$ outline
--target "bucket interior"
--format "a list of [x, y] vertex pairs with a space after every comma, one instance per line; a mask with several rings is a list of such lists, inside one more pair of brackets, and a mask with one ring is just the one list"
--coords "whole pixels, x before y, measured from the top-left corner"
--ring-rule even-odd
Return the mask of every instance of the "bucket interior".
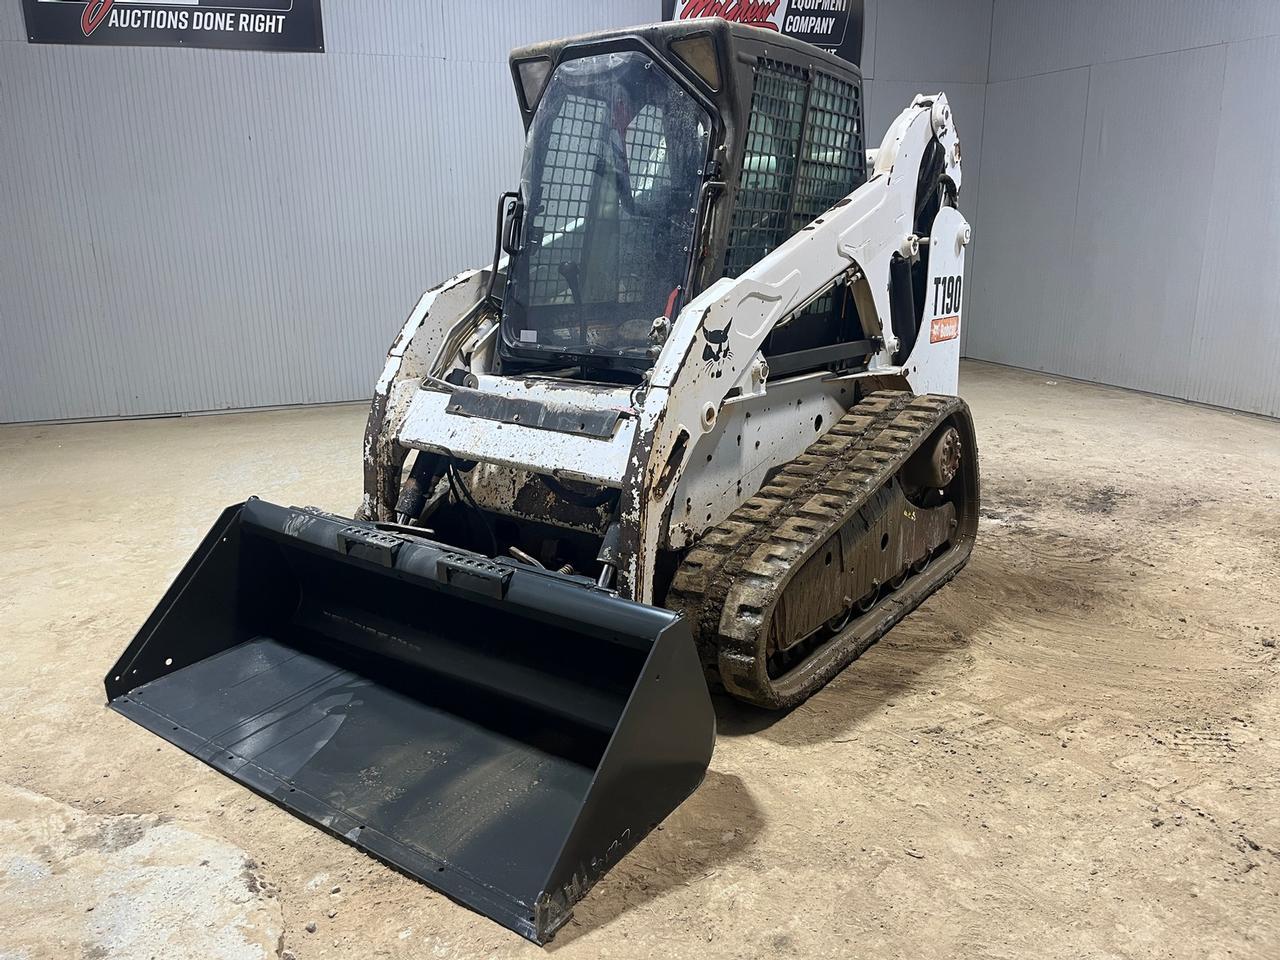
[[112, 699], [113, 707], [270, 798], [484, 912], [517, 911], [532, 921], [533, 907], [580, 812], [601, 759], [644, 667], [652, 639], [611, 637], [426, 584], [397, 571], [354, 562], [340, 554], [235, 527], [171, 590], [172, 602], [149, 621], [145, 648], [131, 661], [156, 676]]

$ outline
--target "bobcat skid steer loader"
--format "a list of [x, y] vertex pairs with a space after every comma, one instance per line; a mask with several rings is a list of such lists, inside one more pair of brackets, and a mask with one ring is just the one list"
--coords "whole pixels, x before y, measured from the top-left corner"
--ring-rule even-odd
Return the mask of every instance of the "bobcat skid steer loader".
[[708, 684], [762, 707], [784, 709], [808, 697], [961, 568], [973, 548], [979, 479], [971, 414], [956, 394], [964, 257], [970, 229], [956, 208], [961, 150], [945, 95], [919, 96], [895, 120], [877, 151], [865, 151], [858, 69], [796, 39], [718, 20], [693, 19], [519, 48], [510, 63], [528, 138], [519, 188], [499, 201], [493, 263], [451, 278], [422, 296], [391, 348], [375, 391], [364, 442], [365, 496], [354, 518], [251, 499], [226, 510], [105, 681], [111, 707], [275, 802], [536, 942], [549, 940], [591, 885], [699, 785], [716, 735]]

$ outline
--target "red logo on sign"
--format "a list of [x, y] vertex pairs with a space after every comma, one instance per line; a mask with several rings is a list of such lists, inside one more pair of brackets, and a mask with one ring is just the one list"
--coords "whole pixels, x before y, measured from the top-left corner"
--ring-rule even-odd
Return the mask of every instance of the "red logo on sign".
[[959, 334], [960, 319], [958, 315], [950, 315], [952, 316], [936, 317], [931, 321], [930, 343], [937, 343], [955, 339]]
[[777, 31], [779, 27], [772, 19], [777, 12], [780, 4], [780, 0], [688, 0], [679, 15], [679, 19], [685, 19], [707, 17], [718, 17], [726, 20], [748, 24]]
[[87, 37], [92, 34], [106, 17], [115, 0], [89, 0], [84, 9], [81, 20], [82, 33]]

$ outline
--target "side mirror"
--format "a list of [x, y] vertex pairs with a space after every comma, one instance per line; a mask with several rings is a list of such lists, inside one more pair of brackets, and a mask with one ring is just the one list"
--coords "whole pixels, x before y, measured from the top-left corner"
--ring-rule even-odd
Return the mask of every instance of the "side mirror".
[[521, 238], [525, 206], [523, 201], [517, 196], [509, 195], [504, 205], [501, 233], [501, 249], [510, 256], [519, 253], [521, 248]]

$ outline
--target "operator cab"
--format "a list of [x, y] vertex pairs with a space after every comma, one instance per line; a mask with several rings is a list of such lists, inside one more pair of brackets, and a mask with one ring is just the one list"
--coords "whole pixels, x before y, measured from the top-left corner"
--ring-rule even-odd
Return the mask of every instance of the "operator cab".
[[[520, 189], [505, 200], [500, 237], [509, 262], [501, 284], [502, 315], [497, 352], [503, 371], [577, 371], [575, 379], [635, 382], [652, 363], [659, 342], [653, 332], [717, 278], [738, 275], [866, 180], [860, 77], [856, 66], [774, 32], [713, 19], [674, 22], [520, 48], [511, 55], [511, 67], [527, 133]], [[852, 296], [835, 287], [772, 334], [764, 350], [768, 356], [803, 355], [800, 366], [822, 366], [822, 346], [862, 340]]]

